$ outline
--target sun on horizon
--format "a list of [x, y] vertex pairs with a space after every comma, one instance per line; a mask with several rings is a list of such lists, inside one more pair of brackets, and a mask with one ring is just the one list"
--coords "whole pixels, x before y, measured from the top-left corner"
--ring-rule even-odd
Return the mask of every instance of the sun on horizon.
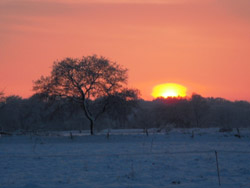
[[161, 97], [165, 98], [172, 97], [186, 97], [186, 94], [187, 88], [179, 84], [173, 83], [168, 83], [164, 84], [161, 84], [154, 87], [152, 92], [152, 96], [155, 98]]

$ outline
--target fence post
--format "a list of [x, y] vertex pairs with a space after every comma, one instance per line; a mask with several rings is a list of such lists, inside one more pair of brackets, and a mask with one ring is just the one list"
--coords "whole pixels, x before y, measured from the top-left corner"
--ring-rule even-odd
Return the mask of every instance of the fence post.
[[216, 149], [215, 152], [216, 160], [217, 170], [218, 178], [219, 186], [221, 186], [220, 177], [220, 173], [219, 168], [218, 157]]

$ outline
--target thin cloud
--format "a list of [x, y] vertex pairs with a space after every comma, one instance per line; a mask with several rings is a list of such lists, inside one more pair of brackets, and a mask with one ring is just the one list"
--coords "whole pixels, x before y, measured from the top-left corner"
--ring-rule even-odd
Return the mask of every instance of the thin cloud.
[[[118, 4], [122, 3], [121, 4], [125, 3], [138, 4], [172, 4], [183, 3], [195, 1], [196, 0], [78, 0], [74, 2], [77, 3], [111, 3]], [[63, 2], [73, 3], [72, 2], [72, 1], [67, 0], [63, 0]]]
[[[59, 3], [76, 4], [89, 3], [93, 4], [97, 3], [106, 4], [174, 4], [185, 3], [196, 2], [200, 2], [197, 0], [73, 0], [75, 1], [69, 0], [1, 0], [0, 5], [2, 4], [17, 3], [25, 3], [29, 2], [42, 3]], [[203, 0], [206, 1], [208, 0]]]

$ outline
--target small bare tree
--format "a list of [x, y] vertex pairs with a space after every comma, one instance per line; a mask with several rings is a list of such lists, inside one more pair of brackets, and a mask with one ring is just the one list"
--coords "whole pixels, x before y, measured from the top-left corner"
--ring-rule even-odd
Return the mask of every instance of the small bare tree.
[[4, 92], [2, 91], [0, 91], [0, 107], [2, 107], [5, 101]]
[[34, 82], [34, 86], [33, 88], [36, 93], [46, 97], [60, 97], [69, 98], [80, 105], [86, 117], [90, 123], [90, 132], [93, 136], [94, 123], [106, 110], [112, 101], [112, 96], [121, 96], [127, 100], [132, 100], [137, 99], [138, 94], [137, 90], [129, 89], [125, 88], [127, 81], [127, 69], [123, 68], [116, 63], [109, 60], [103, 57], [99, 57], [95, 55], [91, 56], [83, 57], [80, 59], [67, 58], [60, 61], [55, 62], [50, 76], [44, 77], [43, 76], [38, 80]]
[[4, 96], [4, 92], [2, 91], [0, 91], [0, 99], [1, 103]]
[[[2, 91], [0, 91], [0, 110], [3, 108], [5, 99], [4, 96], [4, 92]], [[2, 129], [1, 121], [0, 123], [0, 131], [2, 131], [3, 127]], [[1, 118], [1, 117], [0, 116], [0, 118]]]

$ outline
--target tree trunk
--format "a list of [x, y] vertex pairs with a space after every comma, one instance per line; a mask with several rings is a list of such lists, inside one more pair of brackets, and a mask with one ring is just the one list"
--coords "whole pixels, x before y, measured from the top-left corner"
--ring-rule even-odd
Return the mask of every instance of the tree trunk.
[[94, 131], [93, 130], [94, 126], [94, 122], [91, 118], [90, 121], [90, 134], [93, 135], [94, 135]]
[[88, 120], [89, 120], [90, 124], [90, 134], [93, 135], [94, 135], [94, 129], [93, 131], [94, 127], [94, 119], [93, 118], [86, 107], [85, 101], [81, 106], [83, 109], [85, 115]]

